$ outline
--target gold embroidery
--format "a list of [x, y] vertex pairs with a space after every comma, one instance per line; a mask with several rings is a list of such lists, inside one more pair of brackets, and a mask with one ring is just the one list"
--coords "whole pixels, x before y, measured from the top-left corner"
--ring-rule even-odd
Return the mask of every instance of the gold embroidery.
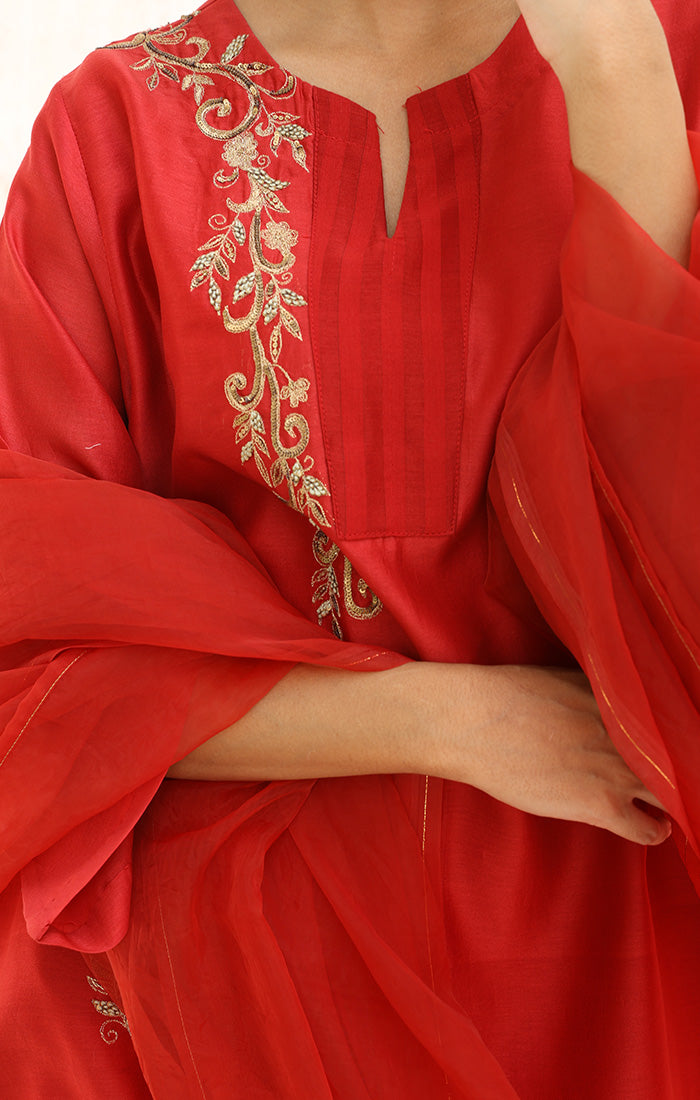
[[108, 991], [95, 979], [88, 975], [87, 981], [92, 990], [106, 999], [93, 999], [92, 1004], [98, 1014], [107, 1017], [100, 1027], [100, 1033], [104, 1042], [109, 1045], [116, 1043], [120, 1034], [113, 1025], [117, 1024], [130, 1034], [130, 1030], [127, 1018], [124, 1013], [115, 1002], [109, 999]]
[[[320, 625], [326, 617], [330, 616], [332, 630], [338, 637], [343, 638], [340, 623], [339, 585], [335, 571], [335, 564], [341, 552], [338, 546], [323, 532], [318, 530], [313, 538], [313, 550], [317, 563], [322, 567], [313, 575], [312, 582], [316, 587], [313, 594], [313, 601], [317, 606], [317, 615]], [[349, 615], [356, 620], [371, 620], [383, 610], [383, 605], [377, 596], [372, 593], [364, 579], [358, 577], [357, 584], [358, 595], [362, 599], [369, 599], [368, 604], [359, 604], [355, 599], [353, 591], [353, 581], [354, 571], [351, 563], [347, 557], [343, 557], [343, 589], [344, 605]]]
[[[292, 378], [281, 361], [285, 338], [302, 339], [301, 327], [293, 312], [306, 306], [305, 297], [290, 286], [298, 232], [278, 216], [289, 213], [280, 196], [292, 181], [277, 177], [271, 166], [286, 141], [298, 166], [306, 171], [306, 153], [303, 143], [310, 135], [293, 114], [276, 109], [279, 102], [293, 96], [297, 79], [285, 73], [281, 88], [267, 88], [259, 81], [272, 67], [264, 63], [239, 59], [248, 37], [240, 34], [225, 50], [219, 63], [209, 60], [211, 42], [198, 36], [186, 37], [191, 15], [163, 31], [141, 33], [110, 48], [142, 48], [146, 55], [131, 68], [149, 72], [148, 87], [154, 91], [163, 76], [194, 92], [196, 124], [205, 136], [222, 143], [221, 157], [225, 165], [214, 174], [213, 182], [220, 191], [244, 184], [242, 202], [226, 197], [227, 214], [215, 213], [208, 221], [213, 234], [201, 247], [192, 268], [191, 290], [207, 285], [209, 302], [229, 333], [249, 335], [253, 356], [253, 380], [238, 372], [225, 380], [225, 395], [237, 414], [234, 424], [243, 464], [253, 460], [263, 481], [296, 510], [305, 514], [317, 528], [330, 526], [322, 500], [330, 495], [325, 484], [313, 473], [314, 458], [306, 453], [309, 440], [308, 422], [300, 412], [283, 413], [284, 403], [295, 409], [308, 400], [309, 378]], [[204, 98], [205, 87], [214, 84], [213, 76], [224, 77], [244, 93], [245, 107], [236, 123], [223, 129], [210, 120], [228, 118], [235, 109], [229, 97]], [[227, 294], [229, 304], [224, 304], [224, 287], [231, 279], [231, 268], [245, 246], [250, 266]], [[164, 47], [185, 42], [195, 53], [181, 57]], [[269, 430], [258, 406], [269, 393]], [[267, 141], [267, 153], [260, 149], [259, 138]]]
[[[280, 197], [292, 180], [279, 178], [271, 165], [286, 142], [297, 165], [307, 171], [304, 141], [311, 135], [294, 114], [277, 109], [278, 103], [294, 95], [297, 78], [283, 71], [282, 87], [268, 88], [259, 79], [273, 67], [262, 62], [240, 60], [248, 35], [240, 34], [226, 48], [219, 62], [210, 60], [211, 42], [186, 31], [196, 12], [163, 30], [139, 33], [131, 40], [113, 44], [109, 49], [142, 49], [146, 56], [130, 67], [149, 73], [147, 88], [156, 90], [162, 76], [193, 92], [197, 125], [204, 135], [222, 143], [221, 157], [225, 165], [214, 173], [213, 184], [220, 190], [244, 186], [241, 202], [226, 196], [227, 213], [214, 213], [208, 223], [212, 234], [199, 249], [200, 254], [191, 267], [191, 291], [206, 286], [210, 305], [230, 334], [249, 334], [253, 360], [253, 378], [236, 371], [225, 380], [225, 396], [236, 414], [233, 424], [243, 466], [252, 460], [263, 482], [278, 496], [309, 519], [315, 529], [314, 550], [322, 544], [326, 557], [316, 559], [324, 567], [314, 575], [319, 623], [330, 614], [333, 631], [342, 638], [337, 581], [332, 567], [339, 550], [326, 559], [333, 544], [319, 529], [329, 527], [329, 488], [314, 472], [314, 458], [307, 453], [310, 425], [298, 408], [308, 400], [310, 380], [305, 377], [292, 378], [282, 361], [285, 339], [304, 339], [295, 312], [307, 306], [304, 296], [291, 286], [298, 232], [281, 215], [290, 213]], [[343, 590], [345, 608], [354, 619], [368, 619], [383, 609], [362, 578], [356, 584], [360, 602], [353, 595], [352, 566], [344, 557]], [[244, 93], [245, 108], [234, 125], [224, 129], [211, 121], [230, 117], [235, 107], [227, 96], [204, 99], [206, 88], [214, 84], [214, 76], [223, 77]], [[231, 288], [231, 266], [245, 249], [250, 267]], [[181, 57], [165, 47], [184, 43], [195, 52]], [[269, 424], [260, 410], [269, 395]], [[260, 150], [260, 140], [267, 143], [265, 152]]]

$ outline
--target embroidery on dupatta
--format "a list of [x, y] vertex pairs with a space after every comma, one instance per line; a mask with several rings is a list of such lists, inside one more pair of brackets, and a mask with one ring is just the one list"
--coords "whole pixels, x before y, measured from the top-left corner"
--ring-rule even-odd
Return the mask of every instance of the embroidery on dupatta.
[[[307, 402], [311, 384], [307, 377], [292, 378], [283, 363], [284, 340], [304, 340], [295, 312], [308, 306], [305, 297], [291, 286], [298, 232], [281, 215], [290, 214], [280, 195], [293, 182], [275, 175], [274, 159], [285, 142], [300, 170], [307, 171], [305, 141], [311, 134], [294, 115], [277, 107], [296, 92], [296, 77], [281, 69], [281, 86], [269, 88], [260, 79], [274, 67], [261, 61], [241, 59], [248, 36], [241, 33], [226, 47], [219, 62], [211, 59], [211, 42], [186, 31], [198, 11], [161, 30], [142, 32], [107, 49], [142, 49], [145, 55], [130, 68], [149, 73], [146, 86], [154, 92], [163, 77], [193, 91], [196, 122], [202, 134], [222, 143], [221, 157], [226, 166], [213, 175], [214, 186], [222, 191], [242, 182], [246, 192], [241, 202], [226, 196], [227, 213], [215, 212], [208, 221], [211, 233], [190, 270], [192, 292], [206, 285], [210, 306], [221, 319], [227, 333], [249, 336], [254, 367], [252, 380], [240, 371], [229, 375], [224, 384], [225, 396], [236, 414], [233, 424], [242, 466], [253, 461], [264, 484], [293, 509], [306, 516], [315, 529], [312, 552], [320, 568], [312, 575], [313, 599], [319, 624], [329, 617], [332, 632], [342, 639], [340, 598], [349, 617], [359, 620], [374, 618], [384, 607], [360, 577], [356, 582], [359, 603], [354, 594], [352, 565], [337, 547], [322, 529], [329, 527], [330, 490], [314, 472], [315, 460], [309, 452], [309, 423], [298, 407]], [[235, 107], [224, 95], [205, 99], [205, 88], [215, 85], [215, 75], [233, 82], [245, 95], [247, 106], [239, 119], [226, 129], [212, 124], [211, 118], [228, 119]], [[231, 267], [245, 250], [251, 268], [231, 287]], [[194, 51], [183, 57], [167, 48], [184, 43]], [[269, 394], [269, 423], [258, 408]], [[342, 570], [342, 584], [335, 569]]]
[[130, 1035], [130, 1027], [126, 1016], [116, 1003], [109, 999], [109, 993], [96, 979], [88, 975], [87, 981], [93, 991], [102, 996], [92, 1000], [92, 1004], [98, 1014], [106, 1018], [100, 1028], [100, 1034], [104, 1042], [108, 1045], [112, 1045], [117, 1042], [121, 1034], [114, 1025], [118, 1025]]

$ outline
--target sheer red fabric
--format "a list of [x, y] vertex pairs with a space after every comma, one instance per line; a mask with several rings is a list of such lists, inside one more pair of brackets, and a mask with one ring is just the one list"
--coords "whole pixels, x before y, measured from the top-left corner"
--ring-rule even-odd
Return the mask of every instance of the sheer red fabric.
[[[412, 159], [397, 234], [386, 238], [376, 126], [361, 107], [282, 72], [228, 0], [209, 0], [194, 16], [95, 53], [51, 94], [10, 197], [0, 248], [0, 588], [0, 795], [3, 956], [1, 1092], [10, 1096], [275, 1098], [450, 1097], [454, 1100], [694, 1100], [700, 1075], [700, 905], [672, 844], [650, 853], [590, 827], [531, 818], [466, 787], [420, 776], [381, 776], [289, 783], [205, 783], [162, 780], [170, 764], [249, 709], [298, 661], [371, 672], [411, 659], [565, 664], [579, 658], [590, 673], [621, 749], [696, 849], [693, 408], [698, 252], [683, 272], [593, 183], [571, 169], [562, 92], [519, 21], [494, 55], [471, 73], [409, 99]], [[660, 6], [693, 130], [700, 129], [700, 3]], [[503, 403], [516, 375], [498, 440], [489, 542], [487, 485]]]
[[[619, 752], [669, 810], [678, 828], [677, 840], [690, 871], [698, 884], [700, 744], [697, 737], [700, 681], [696, 550], [699, 520], [695, 505], [700, 449], [695, 413], [700, 353], [700, 218], [694, 224], [689, 271], [665, 256], [610, 197], [574, 169], [576, 212], [562, 256], [563, 321], [523, 368], [510, 392], [499, 431], [492, 488], [502, 526], [528, 587], [548, 619], [586, 670]], [[688, 134], [696, 167], [700, 170], [700, 136]], [[542, 424], [547, 423], [546, 451], [542, 446]]]

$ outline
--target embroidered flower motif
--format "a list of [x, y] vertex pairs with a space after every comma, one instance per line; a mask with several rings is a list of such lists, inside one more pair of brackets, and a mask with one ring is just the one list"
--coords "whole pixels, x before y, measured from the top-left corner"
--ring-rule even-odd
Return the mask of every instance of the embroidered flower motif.
[[231, 167], [249, 171], [258, 156], [258, 144], [253, 134], [249, 131], [245, 131], [224, 143], [222, 157]]
[[288, 255], [296, 244], [298, 240], [298, 232], [292, 229], [286, 221], [279, 222], [275, 222], [271, 220], [261, 232], [261, 236], [267, 246], [271, 249], [276, 250], [283, 255]]
[[308, 400], [308, 394], [310, 383], [308, 379], [304, 378], [300, 378], [296, 380], [290, 380], [288, 384], [283, 387], [280, 393], [281, 400], [289, 400], [291, 407], [296, 408], [299, 404]]

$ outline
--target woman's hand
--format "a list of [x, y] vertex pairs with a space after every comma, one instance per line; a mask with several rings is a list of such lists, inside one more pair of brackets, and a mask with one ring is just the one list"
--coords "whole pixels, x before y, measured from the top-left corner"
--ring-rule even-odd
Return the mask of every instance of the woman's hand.
[[223, 780], [299, 779], [385, 773], [431, 774], [473, 785], [507, 804], [536, 815], [589, 823], [641, 844], [659, 843], [668, 837], [668, 822], [658, 822], [634, 803], [638, 798], [661, 810], [660, 805], [621, 760], [604, 729], [592, 694], [583, 674], [518, 666], [486, 666], [416, 662], [388, 671], [367, 673], [297, 666], [243, 718], [214, 737], [169, 770], [172, 778]]
[[[462, 745], [454, 724], [455, 701], [446, 682], [444, 689], [443, 737], [437, 772], [443, 776], [468, 782], [505, 803], [535, 815], [582, 822], [606, 829], [639, 844], [657, 844], [669, 837], [670, 825], [662, 814], [659, 821], [637, 803], [644, 802], [660, 811], [664, 808], [625, 764], [608, 736], [586, 678], [581, 673], [516, 666], [481, 667], [475, 685], [479, 699], [470, 701], [471, 725]], [[476, 719], [480, 706], [484, 712], [481, 725]]]

